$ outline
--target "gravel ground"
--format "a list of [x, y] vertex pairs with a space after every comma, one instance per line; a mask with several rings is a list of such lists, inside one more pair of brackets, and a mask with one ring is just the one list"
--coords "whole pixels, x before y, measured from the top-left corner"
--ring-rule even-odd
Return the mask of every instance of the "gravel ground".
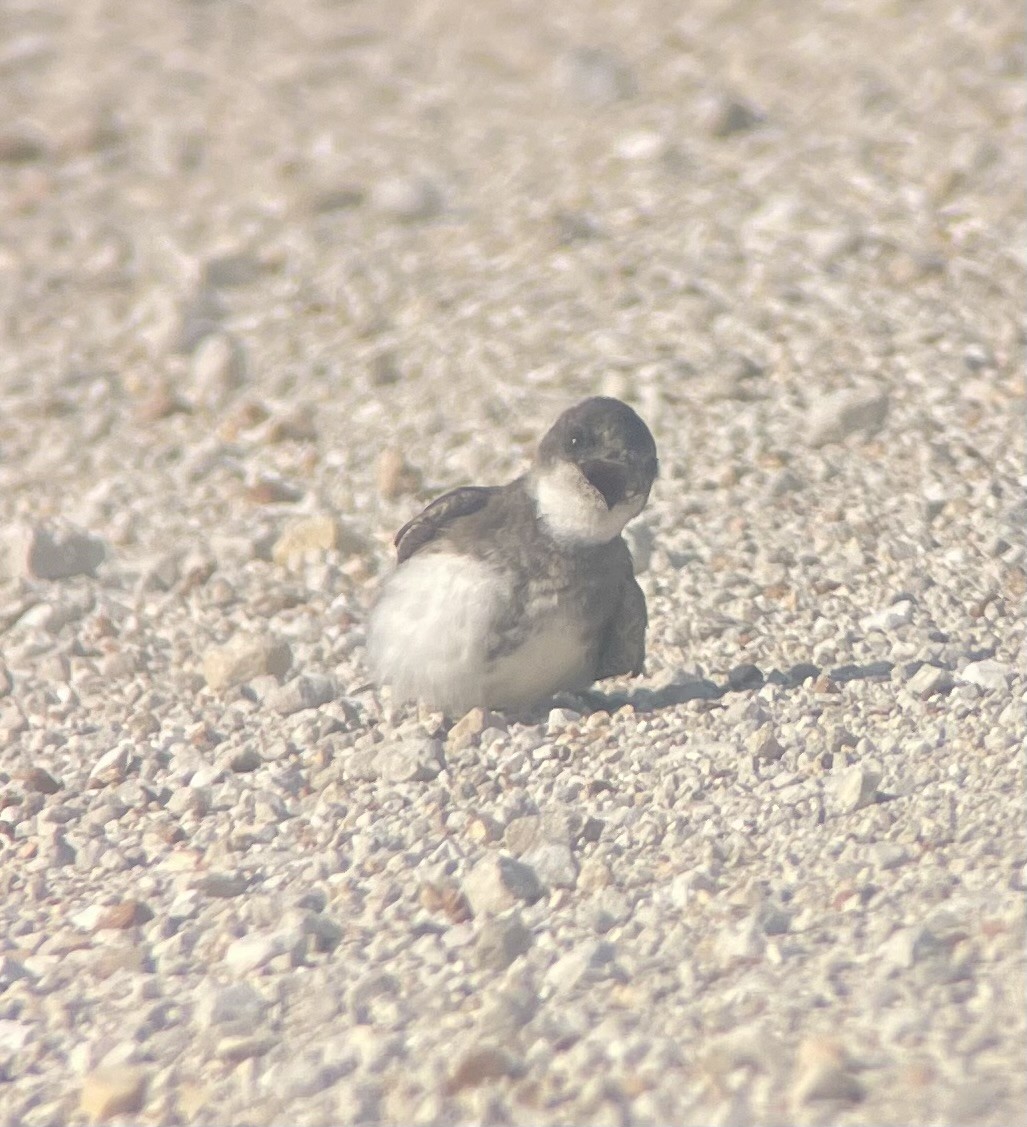
[[[907, 2], [462, 3], [6, 0], [0, 16], [0, 1125], [83, 1123], [1011, 1124], [1025, 1119], [1024, 835], [1023, 40], [1017, 5]], [[630, 538], [651, 611], [650, 656], [643, 679], [604, 684], [604, 706], [556, 702], [531, 722], [475, 712], [456, 723], [393, 708], [366, 685], [361, 631], [396, 528], [439, 489], [509, 479], [561, 408], [594, 392], [628, 398], [655, 431], [664, 472]]]

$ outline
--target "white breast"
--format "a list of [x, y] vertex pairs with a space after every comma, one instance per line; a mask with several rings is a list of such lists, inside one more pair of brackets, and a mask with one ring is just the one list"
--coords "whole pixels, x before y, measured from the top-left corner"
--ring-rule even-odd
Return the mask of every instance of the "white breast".
[[511, 596], [508, 580], [482, 561], [431, 551], [408, 559], [388, 578], [368, 623], [367, 652], [370, 666], [378, 681], [390, 684], [397, 699], [419, 700], [456, 716], [483, 702], [485, 666], [490, 629]]
[[560, 690], [583, 687], [590, 682], [581, 625], [554, 602], [552, 606], [538, 607], [521, 645], [490, 663], [488, 655], [496, 640], [496, 625], [508, 611], [513, 589], [508, 578], [484, 562], [450, 554], [429, 552], [409, 558], [388, 578], [368, 623], [367, 650], [369, 665], [379, 683], [388, 683], [397, 699], [417, 700], [457, 717], [476, 705], [498, 708], [515, 708], [530, 705]]

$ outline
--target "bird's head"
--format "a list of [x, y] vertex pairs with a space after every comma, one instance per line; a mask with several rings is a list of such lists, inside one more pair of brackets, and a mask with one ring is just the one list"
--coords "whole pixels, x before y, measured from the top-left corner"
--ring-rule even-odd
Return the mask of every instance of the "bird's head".
[[591, 397], [562, 413], [541, 441], [531, 475], [539, 516], [557, 539], [599, 544], [617, 537], [627, 523], [642, 511], [658, 471], [656, 446], [650, 430], [633, 409], [615, 398]]

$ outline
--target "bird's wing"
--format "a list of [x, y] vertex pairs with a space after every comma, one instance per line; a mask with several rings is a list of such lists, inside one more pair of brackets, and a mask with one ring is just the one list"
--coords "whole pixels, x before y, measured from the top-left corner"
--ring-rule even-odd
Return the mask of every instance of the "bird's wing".
[[645, 597], [634, 576], [629, 574], [624, 586], [620, 604], [608, 627], [600, 649], [596, 679], [628, 674], [636, 675], [642, 672], [645, 658], [645, 638], [647, 623], [647, 611]]
[[444, 494], [430, 503], [423, 511], [408, 522], [398, 531], [394, 539], [399, 564], [403, 562], [439, 535], [446, 527], [459, 518], [470, 515], [482, 509], [497, 487], [477, 487], [471, 486], [458, 488]]

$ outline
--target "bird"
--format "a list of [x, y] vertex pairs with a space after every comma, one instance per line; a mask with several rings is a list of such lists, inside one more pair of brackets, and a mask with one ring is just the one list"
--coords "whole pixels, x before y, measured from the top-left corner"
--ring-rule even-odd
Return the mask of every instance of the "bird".
[[505, 712], [526, 711], [562, 692], [577, 693], [606, 677], [641, 674], [644, 665], [647, 608], [622, 531], [644, 508], [658, 472], [657, 445], [647, 425], [631, 407], [616, 398], [593, 396], [564, 411], [541, 439], [529, 471], [503, 486], [462, 486], [438, 497], [399, 530], [394, 540], [398, 564], [385, 579], [367, 621], [367, 660], [376, 684], [390, 686], [393, 701], [415, 701], [454, 718], [476, 707]]

